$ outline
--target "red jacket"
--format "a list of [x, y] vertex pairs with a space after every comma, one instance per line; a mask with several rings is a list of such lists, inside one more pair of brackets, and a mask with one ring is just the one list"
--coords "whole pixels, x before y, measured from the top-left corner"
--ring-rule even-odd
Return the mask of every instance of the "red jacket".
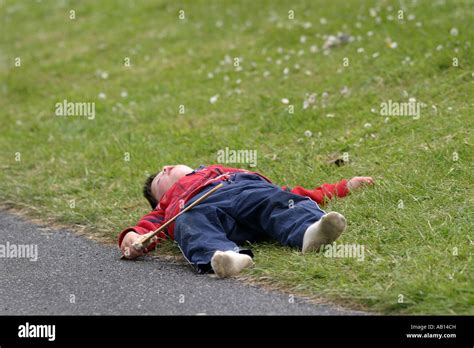
[[[127, 232], [134, 231], [139, 234], [145, 234], [157, 229], [166, 221], [178, 214], [185, 204], [211, 182], [225, 180], [233, 173], [242, 172], [257, 174], [269, 182], [271, 181], [259, 173], [217, 165], [212, 165], [194, 171], [178, 180], [163, 196], [155, 209], [142, 217], [136, 226], [127, 228], [120, 233], [118, 239], [119, 248]], [[286, 190], [299, 195], [306, 196], [317, 202], [318, 204], [323, 205], [326, 198], [330, 199], [335, 195], [342, 198], [348, 194], [347, 181], [343, 180], [335, 184], [324, 184], [314, 189], [310, 190], [298, 186], [292, 189], [283, 186], [282, 189]], [[158, 242], [148, 245], [146, 252], [154, 249], [157, 243], [162, 240], [168, 237], [173, 239], [174, 223], [168, 226], [167, 231], [161, 232], [158, 236]]]

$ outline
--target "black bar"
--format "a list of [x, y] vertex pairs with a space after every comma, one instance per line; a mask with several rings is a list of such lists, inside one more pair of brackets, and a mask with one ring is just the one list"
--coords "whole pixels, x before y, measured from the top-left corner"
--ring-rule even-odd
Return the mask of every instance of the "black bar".
[[[260, 344], [281, 344], [292, 346], [296, 344], [325, 345], [338, 345], [379, 344], [429, 346], [437, 345], [462, 346], [472, 347], [474, 323], [473, 316], [326, 316], [317, 317], [313, 316], [250, 316], [246, 317], [202, 316], [15, 316], [0, 316], [0, 348], [30, 345], [37, 346], [67, 344], [87, 345], [94, 344], [105, 345], [109, 344], [154, 345], [171, 344], [202, 345], [245, 342]], [[50, 342], [47, 338], [19, 337], [19, 327], [26, 324], [33, 325], [55, 325], [55, 340]], [[436, 334], [455, 334], [456, 337], [436, 337], [408, 338], [407, 334], [431, 335]]]

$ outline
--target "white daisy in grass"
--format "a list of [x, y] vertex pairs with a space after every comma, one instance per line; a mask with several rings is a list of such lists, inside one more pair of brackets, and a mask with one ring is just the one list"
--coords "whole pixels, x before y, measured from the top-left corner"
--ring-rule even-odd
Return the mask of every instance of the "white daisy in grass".
[[305, 136], [307, 137], [311, 137], [312, 136], [312, 132], [310, 130], [306, 130], [304, 133]]
[[388, 47], [392, 49], [394, 49], [398, 47], [398, 46], [397, 42], [392, 41], [392, 39], [390, 38], [386, 38], [385, 43], [386, 41], [387, 47]]
[[106, 94], [102, 92], [101, 91], [98, 95], [98, 98], [101, 99], [106, 99]]
[[350, 89], [346, 86], [342, 86], [344, 87], [340, 90], [341, 95], [348, 95], [350, 93]]
[[459, 33], [458, 29], [454, 27], [450, 30], [450, 35], [455, 36], [457, 36]]
[[209, 99], [209, 102], [212, 104], [215, 104], [218, 100], [219, 96], [218, 94], [213, 96]]
[[328, 36], [324, 44], [323, 48], [326, 49], [333, 47], [339, 44], [337, 43], [339, 42], [336, 36], [331, 35], [329, 36]]
[[126, 98], [128, 95], [127, 91], [126, 90], [122, 90], [120, 94], [120, 95], [122, 98]]
[[325, 42], [322, 49], [326, 50], [346, 44], [355, 40], [354, 39], [353, 37], [347, 34], [341, 33], [336, 34], [338, 35], [330, 35], [325, 37]]
[[289, 104], [289, 99], [287, 98], [283, 98], [282, 97], [281, 102], [286, 105]]
[[96, 72], [96, 76], [103, 79], [108, 79], [109, 75], [108, 72], [100, 70], [97, 70]]
[[308, 98], [303, 101], [303, 109], [307, 109], [308, 108], [315, 103], [316, 99], [316, 94], [314, 93], [308, 95], [308, 93], [306, 93], [307, 97]]

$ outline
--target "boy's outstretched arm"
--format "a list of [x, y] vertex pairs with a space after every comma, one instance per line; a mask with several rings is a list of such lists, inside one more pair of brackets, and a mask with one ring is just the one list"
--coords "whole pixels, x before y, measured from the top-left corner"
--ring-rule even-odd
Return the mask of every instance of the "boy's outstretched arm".
[[[313, 189], [306, 189], [300, 186], [297, 186], [291, 189], [290, 192], [300, 195], [309, 197], [320, 205], [324, 205], [325, 201], [330, 199], [335, 196], [340, 197], [344, 197], [351, 191], [365, 185], [374, 185], [374, 180], [370, 177], [354, 177], [348, 181], [344, 179], [334, 184], [324, 184], [320, 186]], [[283, 189], [288, 190], [288, 188], [284, 186]]]
[[348, 189], [351, 191], [360, 187], [362, 187], [368, 185], [374, 185], [375, 182], [374, 181], [372, 177], [354, 177], [348, 181], [347, 186], [348, 184]]
[[151, 243], [147, 248], [141, 251], [136, 250], [132, 245], [140, 235], [146, 234], [159, 228], [164, 222], [164, 210], [157, 208], [142, 217], [136, 226], [127, 228], [121, 232], [118, 238], [118, 245], [126, 259], [133, 259], [144, 254], [145, 253], [154, 249], [160, 240], [166, 239], [166, 235], [163, 231], [157, 236], [156, 240]]

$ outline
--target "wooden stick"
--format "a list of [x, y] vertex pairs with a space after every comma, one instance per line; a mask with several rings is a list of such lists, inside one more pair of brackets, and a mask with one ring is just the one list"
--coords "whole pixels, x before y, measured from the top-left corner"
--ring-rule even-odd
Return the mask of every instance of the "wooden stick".
[[156, 236], [180, 216], [191, 209], [195, 206], [201, 202], [217, 190], [223, 186], [223, 183], [220, 183], [191, 204], [185, 208], [179, 213], [162, 225], [156, 230], [141, 236], [140, 236], [138, 240], [131, 245], [138, 251], [142, 250], [150, 244], [152, 238]]

